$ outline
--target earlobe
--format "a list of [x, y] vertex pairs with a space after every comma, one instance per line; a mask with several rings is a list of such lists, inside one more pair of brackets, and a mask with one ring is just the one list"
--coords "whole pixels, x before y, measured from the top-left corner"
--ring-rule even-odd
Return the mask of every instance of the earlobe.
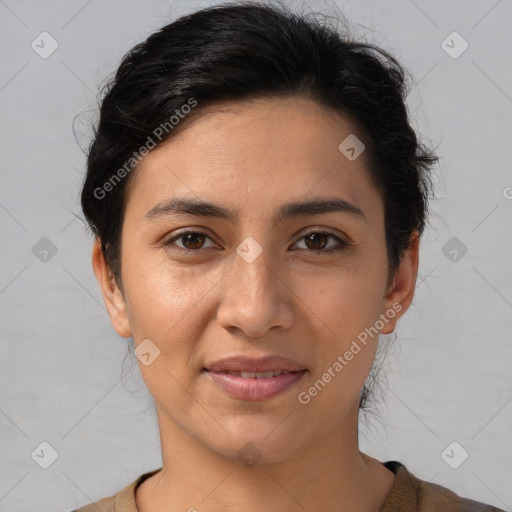
[[119, 335], [124, 338], [130, 337], [132, 334], [126, 310], [126, 305], [121, 291], [112, 273], [105, 260], [100, 240], [96, 239], [92, 252], [92, 263], [95, 274], [98, 281], [109, 317], [114, 328]]
[[394, 331], [398, 320], [408, 309], [414, 296], [419, 262], [419, 243], [420, 239], [418, 231], [414, 230], [411, 235], [408, 249], [404, 252], [392, 283], [388, 291], [384, 301], [382, 314], [389, 318], [381, 332], [383, 334], [388, 334]]

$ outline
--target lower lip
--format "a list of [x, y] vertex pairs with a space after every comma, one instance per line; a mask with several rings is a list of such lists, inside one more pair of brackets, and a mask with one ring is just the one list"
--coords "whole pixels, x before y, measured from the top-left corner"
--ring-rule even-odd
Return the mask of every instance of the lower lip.
[[227, 394], [236, 399], [254, 401], [262, 401], [270, 398], [288, 389], [300, 380], [306, 374], [307, 370], [285, 374], [268, 378], [259, 379], [255, 378], [243, 378], [240, 376], [230, 374], [213, 372], [206, 370], [205, 371], [215, 384], [225, 391]]

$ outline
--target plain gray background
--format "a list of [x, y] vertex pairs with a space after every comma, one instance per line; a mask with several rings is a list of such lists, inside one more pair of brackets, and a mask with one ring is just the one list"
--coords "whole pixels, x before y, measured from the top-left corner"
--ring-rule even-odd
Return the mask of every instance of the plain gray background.
[[[188, 1], [46, 1], [0, 0], [0, 35], [3, 51], [0, 58], [1, 154], [0, 224], [2, 229], [0, 383], [0, 511], [48, 510], [65, 512], [119, 491], [142, 473], [160, 467], [161, 457], [156, 417], [138, 369], [126, 356], [130, 341], [118, 337], [110, 324], [90, 262], [92, 240], [74, 214], [81, 215], [78, 198], [86, 161], [71, 129], [75, 115], [78, 142], [87, 147], [97, 88], [117, 66], [123, 54], [159, 27], [212, 2]], [[417, 83], [408, 98], [414, 124], [427, 144], [438, 145], [440, 161], [430, 227], [423, 238], [417, 291], [412, 307], [399, 324], [396, 341], [387, 356], [381, 396], [377, 396], [379, 413], [361, 424], [361, 450], [380, 460], [400, 460], [418, 477], [448, 487], [459, 494], [509, 510], [512, 506], [512, 346], [511, 342], [512, 312], [512, 194], [511, 153], [512, 73], [509, 54], [512, 47], [512, 2], [508, 0], [455, 1], [395, 0], [357, 2], [340, 0], [337, 5], [367, 38], [392, 51], [413, 74]], [[44, 38], [46, 52], [52, 41], [40, 33], [48, 32], [59, 47], [45, 59], [30, 46]], [[49, 443], [59, 456], [46, 470], [35, 453], [52, 454], [43, 442]], [[287, 3], [332, 14], [329, 2]], [[445, 461], [460, 461], [466, 451], [469, 457], [455, 470]]]

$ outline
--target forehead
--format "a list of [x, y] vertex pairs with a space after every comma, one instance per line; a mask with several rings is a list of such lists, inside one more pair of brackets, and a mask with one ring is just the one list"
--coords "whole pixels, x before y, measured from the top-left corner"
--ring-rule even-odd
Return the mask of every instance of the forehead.
[[129, 205], [128, 210], [133, 207], [146, 211], [159, 202], [167, 201], [174, 196], [185, 196], [230, 204], [238, 210], [257, 205], [274, 207], [285, 199], [296, 200], [310, 194], [316, 196], [337, 193], [350, 202], [371, 204], [378, 196], [369, 176], [365, 151], [352, 162], [340, 151], [339, 146], [349, 136], [362, 137], [350, 119], [307, 99], [296, 97], [279, 97], [216, 105], [199, 110], [189, 119], [185, 118], [179, 131], [141, 160], [129, 187], [136, 191], [137, 205]]
[[[263, 154], [277, 156], [281, 155], [281, 160], [308, 159], [325, 154], [326, 149], [336, 159], [339, 155], [338, 145], [346, 134], [355, 134], [358, 130], [355, 125], [348, 117], [308, 99], [297, 96], [260, 98], [237, 102], [228, 102], [203, 108], [197, 107], [190, 117], [182, 121], [184, 128], [178, 132], [176, 136], [163, 143], [154, 153], [173, 145], [175, 150], [185, 146], [189, 147], [193, 145], [195, 153], [204, 153], [211, 157], [220, 156], [237, 157], [243, 160]], [[157, 155], [149, 155], [148, 161], [152, 160]]]

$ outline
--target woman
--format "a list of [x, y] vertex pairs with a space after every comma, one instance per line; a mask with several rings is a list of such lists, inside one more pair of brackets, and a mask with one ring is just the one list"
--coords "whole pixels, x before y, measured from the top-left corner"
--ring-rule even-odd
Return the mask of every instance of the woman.
[[125, 56], [102, 102], [100, 119], [88, 157], [88, 170], [82, 193], [82, 208], [96, 239], [91, 257], [111, 321], [119, 336], [133, 339], [142, 376], [156, 404], [162, 450], [163, 467], [142, 475], [116, 495], [79, 509], [129, 512], [224, 511], [495, 511], [499, 509], [461, 497], [446, 488], [420, 480], [397, 461], [379, 462], [358, 449], [358, 416], [369, 395], [368, 382], [381, 334], [390, 334], [413, 300], [418, 267], [419, 240], [425, 226], [431, 187], [430, 173], [437, 157], [420, 143], [409, 124], [405, 103], [405, 72], [393, 57], [377, 47], [352, 40], [316, 20], [290, 13], [285, 7], [245, 2], [206, 8], [163, 27]]

